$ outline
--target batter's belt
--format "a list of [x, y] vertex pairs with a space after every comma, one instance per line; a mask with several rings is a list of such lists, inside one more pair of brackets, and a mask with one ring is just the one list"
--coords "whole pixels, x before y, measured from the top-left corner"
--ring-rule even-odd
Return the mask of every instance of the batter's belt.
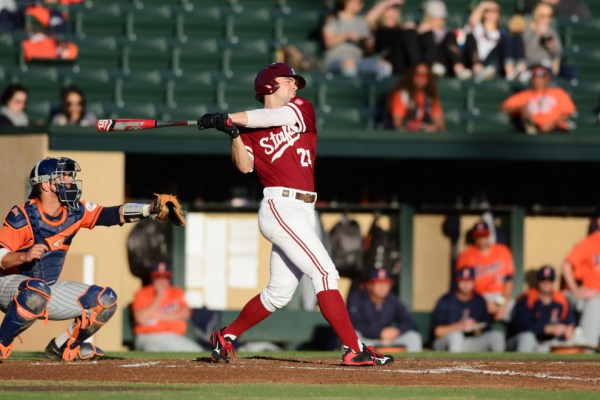
[[282, 192], [282, 197], [290, 197], [302, 201], [306, 203], [314, 203], [316, 200], [316, 195], [308, 193], [304, 193], [295, 191], [292, 192], [292, 191], [285, 189]]

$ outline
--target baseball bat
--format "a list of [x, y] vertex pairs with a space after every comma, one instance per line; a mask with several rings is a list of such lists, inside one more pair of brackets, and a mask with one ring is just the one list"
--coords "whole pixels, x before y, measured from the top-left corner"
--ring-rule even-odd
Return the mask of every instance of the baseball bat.
[[197, 126], [198, 124], [197, 120], [179, 121], [167, 121], [143, 119], [101, 119], [96, 122], [96, 130], [99, 132], [126, 131], [139, 130], [147, 130], [165, 127], [180, 126]]

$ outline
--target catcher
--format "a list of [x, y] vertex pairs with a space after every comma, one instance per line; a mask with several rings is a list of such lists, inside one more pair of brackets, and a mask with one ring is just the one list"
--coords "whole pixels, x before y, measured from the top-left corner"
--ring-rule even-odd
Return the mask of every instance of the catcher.
[[58, 280], [70, 245], [80, 228], [92, 229], [96, 226], [110, 226], [133, 222], [149, 217], [159, 220], [169, 220], [178, 226], [185, 225], [181, 206], [173, 195], [160, 195], [150, 204], [127, 203], [119, 206], [105, 207], [81, 200], [82, 181], [75, 176], [82, 170], [73, 159], [63, 158], [47, 158], [38, 162], [31, 171], [30, 178], [32, 188], [28, 201], [11, 209], [6, 216], [0, 234], [0, 308], [5, 314], [0, 329], [0, 360], [9, 358], [15, 337], [32, 325], [37, 319], [62, 320], [75, 319], [64, 333], [50, 341], [45, 350], [45, 355], [52, 359], [68, 361], [97, 359], [103, 355], [102, 350], [89, 343], [85, 342], [113, 316], [117, 307], [117, 296], [112, 288]]

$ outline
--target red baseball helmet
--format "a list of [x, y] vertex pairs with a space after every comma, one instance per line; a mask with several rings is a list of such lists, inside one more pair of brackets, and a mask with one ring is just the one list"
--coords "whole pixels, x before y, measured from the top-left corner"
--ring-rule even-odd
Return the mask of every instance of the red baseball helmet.
[[305, 79], [301, 76], [296, 74], [293, 68], [284, 63], [278, 62], [269, 64], [262, 68], [258, 73], [255, 79], [255, 96], [258, 101], [263, 102], [263, 96], [274, 93], [278, 90], [279, 85], [276, 81], [275, 77], [292, 77], [295, 79], [298, 90], [304, 88], [306, 83]]

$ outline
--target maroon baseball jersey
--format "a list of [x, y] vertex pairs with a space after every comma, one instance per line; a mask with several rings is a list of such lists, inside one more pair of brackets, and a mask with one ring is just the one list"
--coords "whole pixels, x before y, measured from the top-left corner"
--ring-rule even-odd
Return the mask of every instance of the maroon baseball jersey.
[[260, 184], [264, 187], [279, 186], [314, 192], [314, 166], [316, 151], [316, 145], [317, 133], [315, 123], [314, 107], [307, 99], [296, 97], [284, 106], [291, 108], [296, 116], [296, 124], [292, 126], [278, 126], [266, 128], [243, 129], [241, 137], [247, 150], [254, 159], [254, 169], [258, 176]]

